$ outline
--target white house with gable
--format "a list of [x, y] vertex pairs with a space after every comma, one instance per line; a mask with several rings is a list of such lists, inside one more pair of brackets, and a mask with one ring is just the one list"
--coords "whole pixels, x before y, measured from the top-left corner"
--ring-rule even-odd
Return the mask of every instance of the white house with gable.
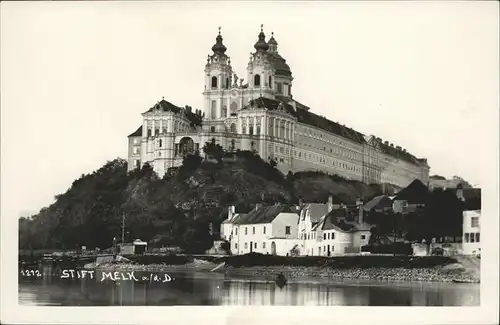
[[[253, 252], [265, 254], [279, 255], [286, 256], [291, 254], [291, 250], [298, 247], [297, 226], [299, 216], [295, 209], [287, 205], [279, 204], [268, 206], [264, 206], [257, 204], [255, 208], [249, 212], [244, 214], [235, 214], [229, 219], [230, 215], [235, 211], [229, 208], [228, 218], [225, 223], [221, 226], [221, 232], [230, 240], [231, 253], [234, 255], [245, 254]], [[227, 237], [227, 232], [231, 229], [230, 237]]]

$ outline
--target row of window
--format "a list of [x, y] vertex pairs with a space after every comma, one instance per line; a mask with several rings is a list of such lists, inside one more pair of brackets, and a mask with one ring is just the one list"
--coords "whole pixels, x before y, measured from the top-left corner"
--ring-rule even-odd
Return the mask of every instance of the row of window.
[[317, 146], [313, 144], [306, 143], [302, 143], [300, 140], [305, 141], [299, 137], [298, 145], [300, 146], [312, 148], [321, 151], [333, 153], [337, 155], [341, 155], [348, 158], [353, 159], [362, 160], [362, 154], [354, 152], [348, 149], [346, 149], [340, 148], [336, 146], [327, 148], [326, 146]]
[[[249, 243], [245, 242], [244, 245], [244, 249], [248, 249], [248, 246], [251, 245], [252, 245], [252, 243]], [[253, 249], [256, 249], [257, 247], [257, 243], [255, 242], [254, 241], [253, 245]], [[266, 247], [266, 243], [264, 242], [262, 242], [262, 248], [265, 249]], [[234, 245], [235, 250], [236, 249], [238, 249], [238, 245], [236, 242]]]
[[330, 164], [335, 167], [344, 169], [353, 172], [361, 173], [362, 168], [357, 166], [342, 162], [339, 162], [332, 159], [327, 159], [322, 156], [304, 152], [304, 154], [303, 155], [301, 151], [295, 151], [295, 156], [302, 159], [311, 161], [318, 162], [325, 165]]
[[[291, 227], [289, 226], [285, 226], [285, 234], [287, 235], [291, 234]], [[252, 227], [252, 234], [255, 235], [256, 233], [256, 227]], [[244, 234], [247, 235], [248, 235], [248, 227], [245, 227], [244, 230]], [[238, 235], [238, 228], [234, 228], [234, 234], [237, 235]], [[267, 227], [263, 226], [263, 234], [266, 234], [266, 228]]]
[[464, 236], [464, 242], [467, 243], [479, 243], [480, 241], [480, 233], [478, 232], [474, 233], [465, 233]]

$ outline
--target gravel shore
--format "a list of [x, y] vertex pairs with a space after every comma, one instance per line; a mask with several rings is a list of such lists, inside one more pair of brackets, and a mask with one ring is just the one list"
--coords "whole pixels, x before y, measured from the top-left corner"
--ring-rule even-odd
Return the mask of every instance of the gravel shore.
[[[429, 268], [383, 268], [379, 267], [367, 268], [352, 268], [346, 269], [326, 267], [275, 266], [229, 267], [219, 270], [232, 278], [232, 276], [243, 277], [264, 277], [272, 280], [278, 273], [282, 272], [287, 278], [291, 279], [305, 277], [329, 279], [337, 279], [379, 280], [400, 281], [451, 282], [480, 283], [479, 275], [478, 271], [474, 272], [466, 269], [463, 265], [458, 263], [442, 266], [437, 266]], [[91, 269], [110, 271], [128, 271], [171, 272], [187, 270], [210, 272], [217, 264], [201, 260], [196, 260], [190, 263], [181, 265], [152, 264], [146, 265], [123, 263], [95, 265], [95, 262], [85, 267]]]

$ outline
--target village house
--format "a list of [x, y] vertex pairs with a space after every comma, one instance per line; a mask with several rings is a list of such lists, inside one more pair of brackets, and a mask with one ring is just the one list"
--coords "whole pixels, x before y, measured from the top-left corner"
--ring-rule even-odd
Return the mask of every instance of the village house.
[[462, 253], [465, 255], [477, 255], [481, 253], [480, 240], [480, 228], [481, 206], [481, 190], [476, 188], [464, 188], [460, 183], [457, 187], [456, 194], [463, 204], [463, 209], [462, 216], [463, 214], [462, 245]]
[[363, 209], [362, 202], [358, 200], [356, 206], [347, 206], [343, 205], [339, 208], [333, 209], [321, 218], [320, 222], [312, 229], [314, 233], [313, 238], [306, 246], [306, 255], [325, 256], [342, 255], [352, 253], [361, 253], [361, 247], [369, 243], [371, 225], [367, 224], [363, 219]]
[[242, 214], [236, 214], [233, 208], [229, 209], [228, 218], [221, 224], [221, 233], [225, 238], [229, 238], [231, 254], [235, 255], [244, 254], [255, 252], [258, 253], [287, 256], [292, 255], [291, 251], [298, 247], [297, 225], [299, 216], [294, 208], [283, 204], [277, 204], [269, 206], [265, 206], [258, 204], [250, 212]]
[[463, 213], [463, 232], [462, 253], [465, 255], [475, 255], [480, 254], [481, 250], [480, 245], [480, 224], [481, 210], [474, 210], [470, 211], [466, 210]]
[[423, 208], [427, 202], [429, 193], [427, 186], [423, 184], [420, 180], [416, 179], [410, 184], [406, 187], [397, 193], [393, 199], [393, 203], [392, 208], [395, 213], [400, 213], [404, 214], [414, 212], [419, 208]]

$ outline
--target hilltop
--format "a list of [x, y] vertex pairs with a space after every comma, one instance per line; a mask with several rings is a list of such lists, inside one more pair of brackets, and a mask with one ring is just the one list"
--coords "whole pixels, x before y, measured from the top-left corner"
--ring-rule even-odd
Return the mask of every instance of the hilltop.
[[126, 217], [126, 240], [138, 238], [149, 241], [151, 245], [178, 245], [190, 251], [203, 250], [211, 247], [212, 237], [225, 217], [225, 209], [230, 205], [235, 205], [237, 211], [248, 211], [255, 203], [262, 202], [271, 204], [277, 202], [295, 204], [301, 199], [305, 202], [326, 202], [329, 195], [334, 195], [334, 201], [350, 204], [358, 198], [367, 200], [382, 193], [381, 185], [370, 185], [319, 172], [306, 172], [284, 175], [277, 170], [272, 162], [265, 162], [255, 153], [242, 151], [222, 157], [215, 161], [194, 155], [186, 157], [182, 166], [159, 179], [147, 163], [143, 168], [127, 172], [127, 162], [120, 158], [108, 162], [101, 168], [76, 180], [66, 192], [56, 196], [56, 201], [31, 218], [21, 218], [19, 222], [19, 248], [45, 248], [74, 249], [79, 246], [107, 248], [112, 245], [114, 236], [120, 241], [122, 216]]

